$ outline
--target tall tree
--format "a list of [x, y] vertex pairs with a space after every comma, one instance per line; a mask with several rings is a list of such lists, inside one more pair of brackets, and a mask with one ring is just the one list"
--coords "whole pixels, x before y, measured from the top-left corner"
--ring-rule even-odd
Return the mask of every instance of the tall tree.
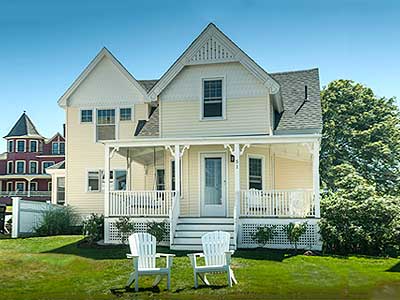
[[350, 80], [337, 80], [330, 83], [321, 93], [323, 117], [323, 136], [321, 144], [321, 175], [323, 183], [328, 189], [336, 190], [335, 183], [336, 171], [335, 166], [346, 164], [353, 166], [356, 172], [371, 184], [375, 185], [377, 193], [398, 195], [400, 191], [400, 119], [399, 108], [394, 104], [395, 98], [377, 97], [370, 88]]

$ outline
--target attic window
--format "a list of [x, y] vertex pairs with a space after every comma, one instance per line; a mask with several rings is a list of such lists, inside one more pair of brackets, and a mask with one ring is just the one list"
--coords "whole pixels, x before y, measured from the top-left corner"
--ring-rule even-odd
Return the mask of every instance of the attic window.
[[309, 86], [305, 85], [305, 89], [304, 90], [305, 94], [305, 98], [303, 99], [308, 100], [308, 87]]

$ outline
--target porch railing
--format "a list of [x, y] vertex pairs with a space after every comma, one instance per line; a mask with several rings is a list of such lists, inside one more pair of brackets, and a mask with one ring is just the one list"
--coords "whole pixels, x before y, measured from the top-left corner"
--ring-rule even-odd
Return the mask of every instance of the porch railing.
[[240, 217], [285, 217], [298, 218], [311, 217], [315, 216], [315, 207], [313, 190], [309, 189], [303, 190], [241, 190], [241, 198]]
[[111, 191], [110, 194], [109, 212], [110, 216], [163, 216], [168, 217], [171, 208], [172, 200], [175, 196], [175, 191]]

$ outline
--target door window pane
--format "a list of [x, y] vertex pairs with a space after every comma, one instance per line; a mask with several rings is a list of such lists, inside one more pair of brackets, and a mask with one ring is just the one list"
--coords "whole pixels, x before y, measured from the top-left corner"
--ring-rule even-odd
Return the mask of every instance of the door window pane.
[[222, 204], [222, 158], [205, 158], [205, 191], [204, 200], [205, 204], [218, 205]]

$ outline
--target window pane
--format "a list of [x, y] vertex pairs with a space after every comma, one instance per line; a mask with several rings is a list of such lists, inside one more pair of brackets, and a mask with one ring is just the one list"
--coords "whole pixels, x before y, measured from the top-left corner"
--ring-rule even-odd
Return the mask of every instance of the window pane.
[[64, 142], [60, 142], [59, 147], [61, 156], [62, 155], [66, 154], [65, 153], [65, 143]]
[[33, 191], [37, 191], [37, 183], [33, 182], [31, 182], [30, 185], [30, 190]]
[[203, 83], [203, 117], [222, 117], [222, 107], [223, 103], [222, 98], [222, 80], [205, 80]]
[[18, 141], [17, 144], [17, 152], [24, 152], [25, 150], [25, 141]]
[[64, 204], [65, 202], [65, 178], [63, 177], [58, 177], [57, 180], [57, 204]]
[[116, 172], [115, 170], [115, 174], [114, 189], [117, 190], [126, 190], [126, 178], [127, 172], [123, 170], [117, 170]]
[[13, 162], [8, 162], [7, 167], [8, 165], [7, 172], [8, 174], [12, 174], [13, 172]]
[[81, 122], [83, 123], [88, 122], [92, 122], [92, 110], [82, 110], [81, 113]]
[[43, 164], [43, 168], [42, 172], [45, 173], [45, 169], [55, 164], [52, 162], [44, 162]]
[[8, 152], [14, 152], [14, 142], [13, 141], [9, 141], [8, 144]]
[[104, 125], [111, 124], [115, 124], [115, 110], [111, 109], [112, 110], [98, 110], [97, 115], [97, 124]]
[[52, 146], [52, 153], [55, 154], [59, 154], [59, 144], [57, 143], [53, 143]]
[[16, 190], [19, 191], [24, 191], [25, 189], [25, 184], [21, 182], [17, 182], [19, 183], [16, 183]]
[[115, 125], [110, 126], [106, 126], [102, 125], [103, 126], [97, 126], [97, 140], [114, 140], [115, 138]]
[[121, 108], [120, 111], [120, 120], [122, 121], [131, 120], [131, 108]]
[[89, 172], [88, 175], [88, 190], [91, 191], [99, 191], [99, 172]]
[[37, 141], [30, 141], [30, 152], [37, 152]]
[[165, 170], [163, 169], [157, 169], [157, 175], [156, 173], [157, 181], [157, 190], [165, 190]]
[[98, 110], [97, 113], [97, 140], [114, 140], [115, 138], [115, 110]]
[[35, 162], [30, 162], [30, 173], [32, 174], [36, 174], [37, 172], [37, 163]]
[[262, 159], [256, 158], [249, 158], [249, 188], [252, 189], [262, 190], [263, 189], [262, 178]]
[[17, 173], [19, 174], [23, 174], [25, 172], [24, 167], [25, 167], [25, 163], [23, 162], [17, 162]]

